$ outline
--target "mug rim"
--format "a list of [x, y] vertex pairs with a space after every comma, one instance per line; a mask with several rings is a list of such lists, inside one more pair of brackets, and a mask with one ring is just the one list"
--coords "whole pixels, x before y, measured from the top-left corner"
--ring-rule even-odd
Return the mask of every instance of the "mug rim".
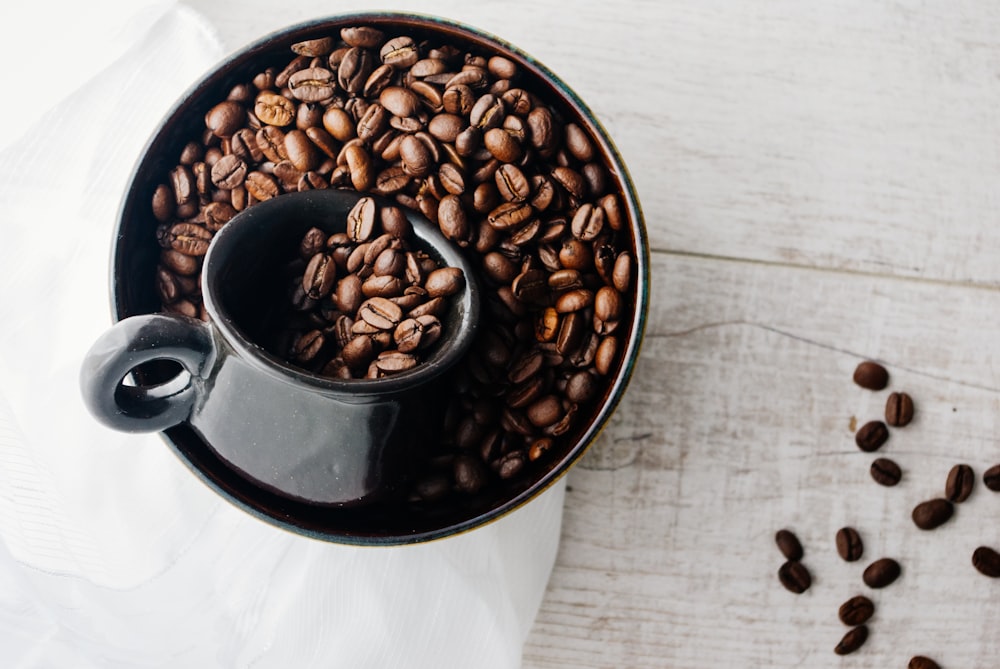
[[[168, 429], [161, 436], [196, 476], [230, 502], [259, 519], [290, 532], [333, 543], [368, 546], [402, 545], [426, 542], [460, 534], [495, 521], [522, 506], [560, 480], [596, 441], [621, 401], [635, 371], [647, 325], [650, 296], [650, 248], [644, 218], [635, 185], [621, 155], [609, 133], [591, 109], [560, 77], [519, 47], [483, 29], [443, 17], [412, 12], [364, 11], [332, 14], [287, 25], [245, 44], [214, 64], [179, 97], [151, 133], [134, 166], [120, 206], [110, 268], [112, 318], [117, 321], [134, 314], [129, 311], [128, 296], [119, 282], [124, 268], [122, 228], [133, 207], [140, 179], [156, 145], [169, 141], [165, 136], [168, 125], [179, 118], [199, 91], [267, 51], [319, 30], [334, 30], [353, 24], [369, 23], [407, 27], [425, 31], [456, 31], [461, 39], [480, 48], [512, 55], [590, 130], [614, 178], [628, 214], [628, 228], [632, 236], [635, 270], [633, 311], [620, 354], [620, 365], [603, 401], [582, 432], [560, 460], [523, 490], [503, 497], [501, 502], [460, 520], [417, 531], [386, 530], [368, 525], [363, 530], [332, 527], [312, 521], [282, 498], [264, 499], [258, 490], [248, 490], [245, 484], [230, 477], [223, 464], [212, 462], [201, 449], [205, 445], [186, 425]], [[189, 448], [193, 436], [196, 448]]]

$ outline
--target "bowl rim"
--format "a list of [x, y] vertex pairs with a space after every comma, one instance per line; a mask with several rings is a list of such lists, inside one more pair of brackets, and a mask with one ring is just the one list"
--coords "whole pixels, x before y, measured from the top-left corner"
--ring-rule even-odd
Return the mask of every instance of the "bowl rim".
[[229, 502], [261, 520], [288, 531], [322, 541], [359, 546], [393, 546], [423, 543], [461, 534], [499, 520], [549, 489], [570, 470], [597, 440], [620, 403], [636, 369], [646, 329], [650, 299], [650, 247], [643, 214], [633, 180], [616, 145], [597, 115], [562, 78], [521, 48], [486, 30], [442, 16], [408, 11], [361, 11], [330, 14], [290, 24], [272, 31], [232, 51], [211, 66], [179, 96], [155, 126], [134, 163], [118, 209], [109, 265], [110, 305], [114, 322], [134, 314], [129, 310], [119, 277], [123, 272], [123, 229], [145, 166], [170, 124], [181, 117], [200, 90], [249, 62], [254, 56], [278, 47], [291, 44], [306, 33], [366, 24], [393, 24], [425, 31], [456, 31], [462, 40], [484, 49], [512, 54], [541, 83], [552, 88], [565, 106], [592, 130], [593, 139], [598, 143], [607, 167], [617, 182], [628, 216], [635, 262], [634, 303], [625, 345], [618, 351], [620, 365], [599, 409], [564, 456], [531, 484], [497, 504], [464, 519], [425, 530], [380, 532], [377, 527], [367, 531], [319, 529], [298, 519], [292, 504], [261, 502], [260, 495], [246, 495], [187, 451], [176, 438], [187, 424], [160, 433], [165, 442], [196, 476]]

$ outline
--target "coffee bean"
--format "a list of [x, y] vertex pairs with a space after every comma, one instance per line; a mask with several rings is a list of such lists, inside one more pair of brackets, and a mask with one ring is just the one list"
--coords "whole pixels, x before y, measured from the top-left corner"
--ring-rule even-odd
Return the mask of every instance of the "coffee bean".
[[246, 118], [246, 112], [243, 106], [234, 100], [225, 100], [212, 107], [205, 115], [205, 125], [213, 134], [219, 137], [227, 137], [232, 135], [241, 128]]
[[280, 127], [288, 126], [294, 118], [295, 110], [294, 103], [279, 94], [264, 91], [258, 95], [254, 105], [254, 115], [265, 124]]
[[886, 402], [885, 413], [886, 421], [890, 426], [901, 427], [908, 425], [913, 418], [914, 410], [912, 399], [907, 393], [895, 392], [889, 395]]
[[946, 482], [945, 489], [945, 496], [950, 502], [957, 503], [964, 502], [970, 495], [974, 486], [975, 478], [974, 472], [970, 466], [966, 464], [955, 464], [949, 472]]
[[834, 652], [838, 655], [848, 655], [858, 650], [867, 640], [869, 633], [867, 625], [859, 625], [846, 633], [841, 640], [835, 647]]
[[207, 253], [212, 236], [211, 232], [202, 226], [191, 223], [178, 223], [170, 228], [169, 235], [169, 243], [171, 248], [179, 253], [189, 256], [203, 256]]
[[211, 169], [211, 179], [214, 185], [222, 189], [232, 189], [243, 184], [246, 178], [248, 171], [246, 163], [234, 154], [229, 154], [221, 158]]
[[302, 281], [303, 287], [309, 297], [316, 300], [323, 298], [330, 294], [336, 280], [336, 265], [329, 254], [322, 253], [316, 253], [310, 260], [305, 270]]
[[940, 669], [940, 666], [934, 661], [924, 656], [913, 656], [907, 665], [907, 669]]
[[854, 382], [863, 388], [875, 391], [880, 391], [887, 387], [889, 378], [889, 374], [885, 367], [874, 361], [869, 360], [859, 363], [854, 372], [853, 377]]
[[779, 580], [786, 589], [796, 594], [800, 594], [806, 591], [811, 585], [811, 576], [808, 570], [800, 561], [790, 560], [781, 565], [778, 572]]
[[842, 623], [849, 626], [857, 626], [865, 623], [871, 618], [874, 613], [874, 604], [870, 599], [862, 595], [858, 595], [848, 600], [841, 605], [838, 611], [838, 616]]
[[288, 78], [288, 88], [292, 96], [298, 100], [309, 103], [319, 103], [332, 99], [335, 92], [335, 80], [334, 73], [324, 67], [311, 67], [297, 71]]
[[871, 563], [863, 572], [862, 579], [867, 586], [877, 589], [883, 588], [894, 582], [901, 575], [901, 568], [898, 562], [891, 558], [881, 558]]
[[424, 286], [427, 292], [430, 297], [445, 297], [453, 295], [460, 291], [465, 284], [464, 277], [461, 269], [456, 267], [446, 267], [435, 270], [428, 275]]
[[991, 467], [986, 470], [983, 475], [983, 481], [985, 486], [990, 490], [996, 492], [1000, 492], [1000, 464]]
[[913, 510], [911, 514], [912, 519], [918, 528], [925, 530], [935, 529], [946, 522], [952, 517], [954, 510], [954, 506], [948, 499], [938, 498], [919, 503]]
[[835, 540], [837, 551], [841, 558], [848, 562], [852, 562], [856, 561], [862, 557], [864, 548], [863, 542], [858, 532], [853, 527], [843, 527], [836, 533]]
[[856, 444], [862, 451], [869, 452], [873, 452], [877, 450], [886, 443], [889, 437], [889, 432], [886, 424], [880, 421], [870, 421], [857, 430], [855, 437]]
[[791, 530], [783, 529], [777, 532], [775, 536], [775, 541], [779, 549], [786, 559], [792, 561], [798, 561], [802, 559], [803, 555], [803, 548], [796, 535]]
[[992, 578], [1000, 578], [1000, 553], [990, 547], [984, 546], [980, 546], [974, 552], [972, 558], [973, 566], [982, 574]]
[[878, 458], [871, 463], [870, 470], [871, 477], [879, 484], [889, 487], [897, 485], [901, 479], [902, 473], [899, 465], [892, 460], [887, 458]]
[[456, 488], [460, 491], [469, 494], [477, 492], [485, 486], [487, 482], [487, 473], [482, 461], [467, 455], [460, 455], [455, 458], [454, 465], [454, 478]]

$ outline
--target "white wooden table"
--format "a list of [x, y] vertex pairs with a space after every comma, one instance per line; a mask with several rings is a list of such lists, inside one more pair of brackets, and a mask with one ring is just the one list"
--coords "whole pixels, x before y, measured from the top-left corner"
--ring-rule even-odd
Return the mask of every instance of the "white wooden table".
[[[947, 668], [996, 667], [1000, 640], [1000, 584], [973, 571], [969, 556], [980, 543], [1000, 548], [1000, 497], [980, 485], [983, 469], [1000, 461], [1000, 380], [996, 366], [1000, 320], [1000, 5], [980, 0], [843, 0], [837, 3], [646, 0], [611, 2], [397, 0], [392, 8], [448, 16], [502, 36], [542, 60], [585, 99], [613, 136], [636, 182], [653, 246], [653, 300], [647, 337], [632, 385], [609, 429], [570, 475], [561, 551], [523, 660], [527, 668], [905, 667], [912, 654], [928, 654]], [[851, 427], [881, 415], [886, 394], [862, 390], [850, 381], [855, 364], [871, 356], [884, 362], [892, 374], [890, 390], [906, 390], [916, 399], [917, 417], [881, 450], [905, 469], [897, 488], [881, 488], [868, 477], [871, 456], [854, 447]], [[329, 14], [386, 7], [380, 2], [185, 0], [213, 23], [227, 49], [234, 49], [280, 26]], [[967, 461], [977, 472], [977, 489], [948, 524], [933, 532], [919, 532], [908, 518], [915, 503], [941, 494], [949, 467]], [[859, 653], [839, 659], [832, 649], [846, 630], [835, 614], [840, 603], [859, 592], [871, 596], [877, 608], [869, 641]], [[775, 576], [782, 559], [772, 540], [775, 530], [792, 527], [803, 541], [814, 586], [800, 597], [783, 590]], [[863, 566], [879, 556], [895, 556], [904, 567], [901, 580], [883, 591], [870, 591], [860, 582]], [[834, 551], [834, 533], [845, 524], [858, 528], [867, 544], [862, 562], [845, 564]]]

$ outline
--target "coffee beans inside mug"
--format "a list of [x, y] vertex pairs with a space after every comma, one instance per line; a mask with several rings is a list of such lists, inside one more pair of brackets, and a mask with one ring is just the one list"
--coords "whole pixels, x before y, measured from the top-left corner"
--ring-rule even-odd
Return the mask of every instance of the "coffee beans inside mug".
[[[212, 234], [236, 214], [259, 201], [306, 189], [343, 188], [375, 193], [423, 214], [454, 244], [479, 261], [484, 298], [481, 335], [447, 386], [444, 436], [415, 467], [414, 503], [435, 502], [453, 492], [472, 494], [503, 480], [531, 476], [533, 464], [559, 457], [587, 425], [620, 366], [636, 287], [636, 259], [625, 207], [600, 145], [571, 110], [548, 100], [547, 88], [513, 60], [429, 34], [356, 27], [291, 47], [287, 60], [236, 81], [231, 94], [206, 110], [204, 132], [193, 133], [183, 160], [165, 170], [162, 182], [152, 190], [151, 213], [159, 225], [155, 239], [161, 245], [157, 292], [164, 311], [205, 318], [198, 283], [203, 253]], [[413, 295], [397, 295], [399, 287], [427, 268], [405, 260], [399, 276], [400, 253], [374, 258], [338, 243], [305, 261], [302, 290], [291, 298], [302, 307], [317, 299], [324, 321], [291, 337], [289, 355], [318, 373], [368, 375], [361, 362], [390, 349], [372, 373], [390, 374], [406, 368], [421, 345], [420, 317], [435, 315], [440, 303], [429, 287], [426, 303], [409, 307]], [[376, 244], [367, 216], [351, 223], [347, 236], [353, 245]], [[363, 300], [373, 300], [350, 328], [328, 318], [345, 306], [360, 308], [358, 281]], [[513, 367], [528, 358], [539, 361], [530, 376], [511, 381]], [[366, 336], [339, 343], [355, 325]], [[322, 365], [333, 344], [342, 352]], [[379, 299], [401, 306], [400, 318]]]

